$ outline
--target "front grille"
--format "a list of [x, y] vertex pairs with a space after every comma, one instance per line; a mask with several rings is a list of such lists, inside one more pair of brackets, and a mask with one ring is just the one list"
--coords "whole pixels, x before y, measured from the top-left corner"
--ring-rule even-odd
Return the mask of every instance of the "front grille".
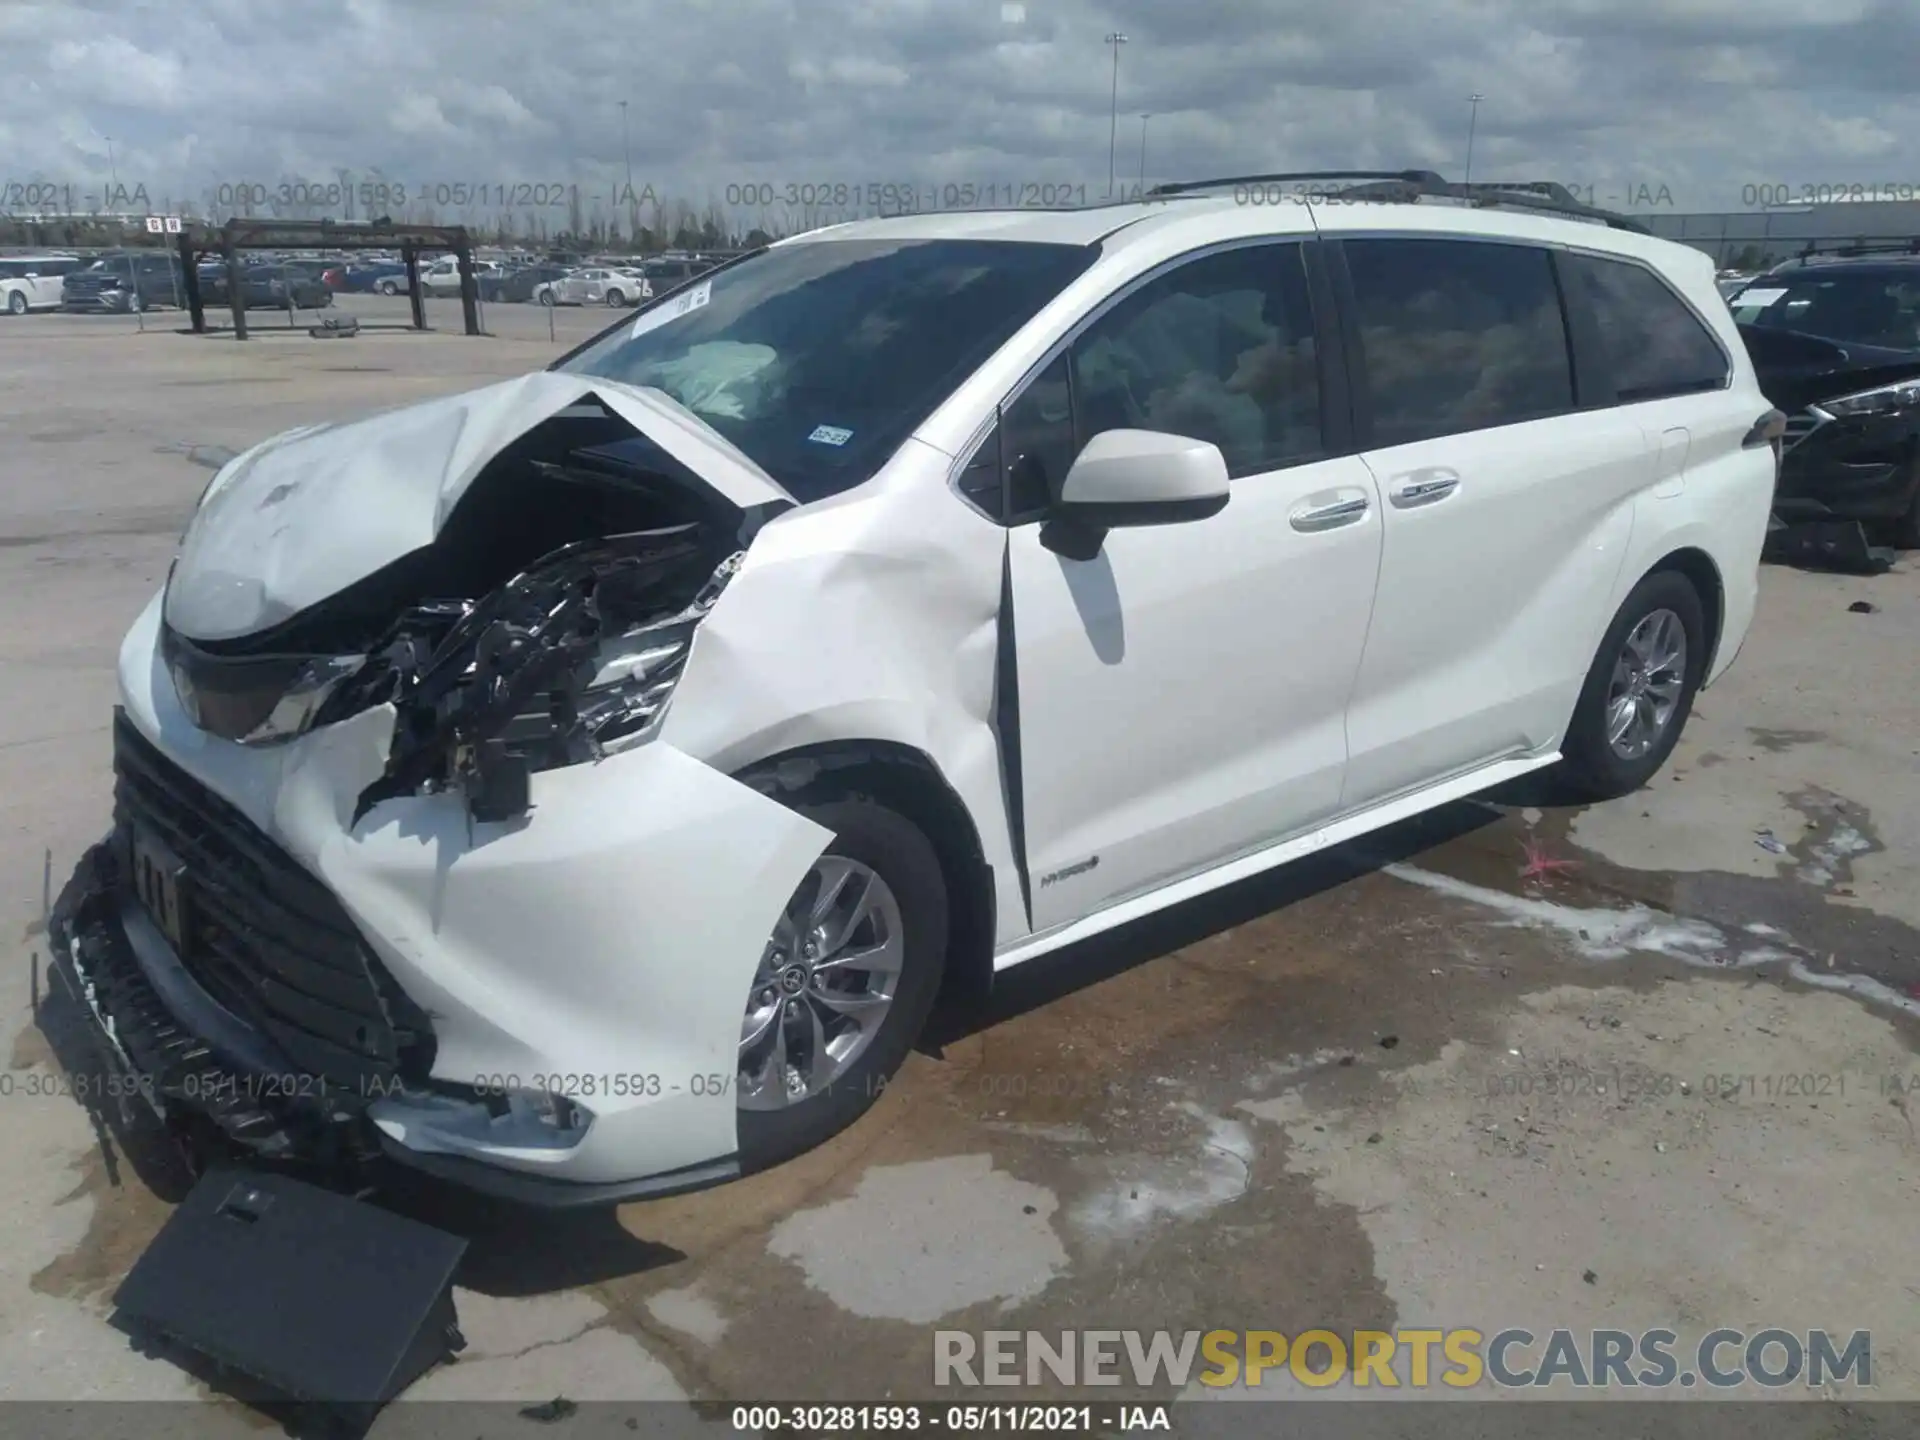
[[184, 867], [180, 884], [185, 942], [180, 960], [191, 976], [221, 1005], [268, 1036], [296, 1070], [365, 1092], [394, 1076], [420, 1080], [431, 1065], [432, 1038], [428, 1021], [386, 972], [334, 895], [240, 812], [174, 764], [115, 712], [115, 825], [124, 846], [137, 826], [146, 829], [171, 850]]
[[1790, 415], [1787, 419], [1783, 441], [1783, 451], [1792, 450], [1818, 428], [1830, 420], [1831, 416], [1815, 408], [1810, 407]]

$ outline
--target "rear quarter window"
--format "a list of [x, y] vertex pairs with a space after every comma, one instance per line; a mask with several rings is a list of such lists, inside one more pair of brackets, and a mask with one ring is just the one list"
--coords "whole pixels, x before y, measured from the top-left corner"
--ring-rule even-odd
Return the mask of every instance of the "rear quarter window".
[[1618, 404], [1716, 390], [1727, 384], [1732, 363], [1714, 335], [1689, 305], [1654, 271], [1636, 263], [1576, 253], [1563, 258], [1568, 281], [1589, 306]]

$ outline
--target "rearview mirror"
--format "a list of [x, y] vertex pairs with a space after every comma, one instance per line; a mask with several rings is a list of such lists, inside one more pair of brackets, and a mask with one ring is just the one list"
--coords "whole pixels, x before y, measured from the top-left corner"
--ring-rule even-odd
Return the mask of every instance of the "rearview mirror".
[[1065, 558], [1084, 561], [1095, 558], [1111, 528], [1167, 525], [1207, 519], [1223, 511], [1231, 496], [1226, 460], [1216, 445], [1190, 437], [1149, 430], [1113, 429], [1094, 436], [1082, 449], [1062, 482], [1060, 495], [1040, 533], [1041, 544]]

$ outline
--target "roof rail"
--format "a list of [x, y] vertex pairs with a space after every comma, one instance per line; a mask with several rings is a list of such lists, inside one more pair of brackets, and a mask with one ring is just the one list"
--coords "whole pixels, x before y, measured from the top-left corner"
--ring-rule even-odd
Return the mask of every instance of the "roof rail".
[[1795, 255], [1795, 259], [1804, 260], [1822, 257], [1845, 258], [1878, 254], [1899, 255], [1920, 255], [1920, 237], [1833, 237], [1827, 240], [1811, 239]]
[[1342, 193], [1341, 198], [1385, 201], [1430, 198], [1461, 200], [1474, 208], [1514, 208], [1595, 221], [1613, 229], [1647, 235], [1653, 234], [1644, 224], [1614, 212], [1579, 201], [1564, 185], [1551, 181], [1448, 182], [1441, 179], [1436, 185], [1382, 182], [1353, 187]]
[[1333, 170], [1328, 171], [1275, 173], [1225, 177], [1199, 181], [1164, 183], [1148, 189], [1144, 198], [1178, 195], [1234, 186], [1309, 181], [1398, 181], [1410, 184], [1446, 184], [1436, 172], [1420, 170], [1383, 171], [1375, 170]]
[[1456, 200], [1477, 208], [1510, 208], [1531, 210], [1600, 222], [1611, 228], [1642, 234], [1652, 233], [1645, 225], [1620, 214], [1580, 202], [1564, 185], [1551, 181], [1452, 183], [1434, 171], [1424, 170], [1395, 171], [1324, 171], [1255, 175], [1157, 185], [1144, 198], [1175, 196], [1232, 186], [1290, 182], [1357, 181], [1325, 195], [1324, 199], [1412, 203], [1424, 198]]

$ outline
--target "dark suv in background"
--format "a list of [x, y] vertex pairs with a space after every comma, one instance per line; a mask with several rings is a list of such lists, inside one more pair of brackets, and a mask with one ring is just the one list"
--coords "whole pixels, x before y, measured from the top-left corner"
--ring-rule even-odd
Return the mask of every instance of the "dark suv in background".
[[1767, 397], [1789, 416], [1773, 513], [1784, 526], [1858, 524], [1872, 538], [1905, 547], [1920, 547], [1920, 257], [1861, 254], [1807, 259], [1778, 266], [1728, 298]]
[[72, 271], [63, 278], [60, 307], [66, 311], [131, 313], [161, 306], [178, 306], [184, 303], [182, 273], [178, 260], [170, 251], [115, 251], [101, 255], [85, 268]]

